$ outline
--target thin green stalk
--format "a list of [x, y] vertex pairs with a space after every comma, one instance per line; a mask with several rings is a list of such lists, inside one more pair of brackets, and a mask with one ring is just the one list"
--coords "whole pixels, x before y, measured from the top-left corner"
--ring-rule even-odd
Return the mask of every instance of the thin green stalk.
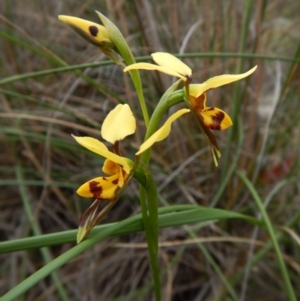
[[[155, 300], [157, 301], [161, 300], [161, 293], [160, 276], [158, 260], [158, 222], [156, 228], [153, 224], [153, 220], [151, 218], [153, 213], [153, 208], [158, 207], [157, 202], [157, 198], [151, 200], [151, 205], [148, 201], [148, 207], [147, 205], [146, 196], [147, 190], [140, 184], [140, 201], [142, 213], [143, 221], [144, 228], [147, 242], [150, 261], [150, 265], [152, 270], [153, 280], [155, 295]], [[149, 214], [147, 213], [149, 208]], [[149, 215], [151, 210], [151, 216]], [[158, 219], [158, 213], [157, 215], [157, 221]]]
[[[112, 22], [102, 14], [96, 11], [102, 22], [108, 31], [110, 35], [111, 40], [126, 63], [128, 65], [134, 64], [136, 62], [134, 57], [126, 41], [121, 33], [114, 23]], [[138, 96], [139, 102], [142, 112], [144, 120], [146, 127], [148, 127], [149, 120], [149, 116], [145, 102], [143, 91], [140, 75], [138, 70], [132, 70], [130, 73], [134, 87]]]
[[[296, 57], [274, 56], [260, 54], [246, 53], [214, 53], [211, 52], [207, 53], [189, 53], [175, 56], [179, 58], [217, 58], [230, 59], [234, 58], [253, 59], [267, 61], [274, 61], [291, 62], [295, 64], [300, 63], [299, 55], [296, 55]], [[1, 79], [0, 84], [1, 85], [31, 78], [40, 77], [53, 74], [60, 73], [89, 68], [95, 68], [101, 66], [108, 66], [114, 64], [112, 61], [106, 60], [108, 61], [93, 62], [75, 65], [69, 66], [59, 67], [46, 70], [24, 73], [26, 74], [15, 75]], [[136, 62], [142, 62], [151, 60], [151, 56], [140, 56], [135, 58]], [[299, 51], [295, 52], [298, 53]]]
[[270, 236], [276, 255], [279, 266], [282, 276], [287, 294], [290, 301], [295, 301], [297, 300], [292, 286], [290, 280], [280, 249], [277, 240], [276, 236], [275, 231], [267, 213], [264, 206], [262, 201], [253, 185], [245, 175], [240, 171], [236, 171], [237, 175], [239, 176], [246, 186], [251, 194], [261, 214], [267, 230]]
[[[28, 196], [25, 188], [23, 175], [21, 166], [17, 165], [15, 170], [16, 172], [16, 177], [18, 181], [18, 185], [25, 212], [29, 221], [32, 226], [32, 229], [35, 236], [41, 235], [41, 231], [32, 211], [32, 210]], [[61, 281], [59, 276], [56, 271], [52, 271], [51, 276], [52, 279], [55, 284], [56, 287], [61, 300], [68, 301], [69, 299], [67, 294]], [[42, 248], [41, 251], [43, 257], [45, 262], [48, 264], [49, 263], [53, 260], [52, 256], [48, 248]]]
[[[17, 38], [2, 31], [0, 31], [0, 37], [7, 39], [13, 43], [18, 44], [22, 47], [31, 51], [45, 58], [52, 63], [63, 66], [69, 68], [68, 64], [47, 49], [45, 50], [44, 46], [38, 43], [37, 47], [31, 45]], [[97, 82], [91, 78], [83, 74], [75, 69], [69, 69], [74, 71], [74, 74], [83, 79], [92, 86], [94, 87], [104, 94], [112, 96], [117, 99], [120, 103], [124, 103], [124, 100], [120, 99], [118, 94], [111, 91], [103, 85]], [[7, 83], [12, 81], [16, 81], [21, 76], [21, 80], [26, 78], [26, 74], [24, 75], [18, 75], [0, 81], [0, 84]], [[35, 44], [38, 42], [34, 40]], [[32, 75], [34, 73], [31, 73], [31, 77]], [[55, 68], [60, 69], [62, 68]]]
[[[223, 163], [223, 167], [221, 177], [223, 182], [225, 175], [229, 161], [230, 151], [230, 147], [235, 138], [238, 134], [238, 129], [240, 126], [239, 118], [240, 106], [240, 97], [239, 99], [241, 85], [240, 81], [235, 83], [233, 100], [232, 113], [232, 119], [233, 125], [229, 132], [229, 136], [227, 146], [224, 152]], [[249, 27], [251, 12], [253, 1], [251, 0], [245, 0], [245, 10], [244, 8], [245, 15], [243, 21], [242, 29], [241, 31], [242, 33], [240, 41], [240, 53], [244, 52], [246, 48], [246, 44]], [[237, 74], [242, 73], [243, 61], [244, 61], [242, 56], [238, 62], [236, 70]]]
[[[245, 10], [244, 8], [245, 15], [243, 21], [242, 30], [242, 34], [240, 42], [240, 48], [239, 46], [240, 53], [244, 53], [246, 48], [246, 44], [248, 36], [249, 26], [251, 19], [250, 19], [253, 2], [252, 0], [246, 0], [245, 3]], [[237, 73], [241, 73], [242, 68], [244, 59], [241, 57], [238, 63], [237, 69]], [[234, 104], [237, 105], [237, 99], [233, 100], [235, 101]]]
[[[210, 52], [204, 53], [206, 52], [198, 53], [189, 53], [177, 55], [174, 55], [179, 58], [224, 58], [222, 59], [229, 58], [252, 59], [261, 60], [280, 61], [287, 62], [300, 63], [300, 58], [281, 56], [276, 56], [261, 54], [249, 53], [245, 53], [244, 51], [242, 52]], [[143, 57], [136, 57], [137, 61], [141, 61]], [[143, 58], [147, 59], [150, 57], [145, 57]]]
[[[158, 261], [158, 231], [157, 212], [158, 208], [157, 199], [157, 194], [156, 190], [150, 192], [140, 184], [140, 201], [145, 233], [148, 245], [149, 255], [153, 278], [156, 301], [161, 301], [160, 285]], [[102, 13], [96, 12], [109, 33], [110, 38], [127, 65], [134, 64], [136, 61], [129, 47], [119, 29], [107, 18]], [[144, 97], [140, 75], [138, 70], [133, 70], [129, 72], [136, 91], [146, 127], [147, 128], [149, 124], [149, 117]], [[146, 178], [146, 185], [152, 185], [153, 180], [149, 176], [145, 174]], [[147, 165], [144, 165], [144, 170], [147, 174]], [[156, 213], [156, 216], [152, 215]]]
[[[57, 105], [45, 102], [41, 103], [40, 99], [29, 96], [9, 90], [1, 89], [0, 87], [0, 94], [6, 95], [13, 98], [14, 102], [21, 101], [25, 100], [26, 101], [39, 104], [40, 106], [42, 105], [43, 107], [51, 109], [57, 112], [61, 112], [65, 114], [70, 117], [76, 118], [79, 122], [79, 120], [93, 127], [98, 128], [100, 127], [99, 123], [98, 123], [93, 120], [89, 118], [84, 118], [80, 115], [72, 111], [65, 107], [62, 107], [62, 108]], [[28, 135], [28, 130], [27, 133]]]
[[56, 56], [55, 55], [55, 54], [48, 51], [48, 52], [43, 49], [43, 47], [37, 46], [36, 46], [30, 40], [30, 43], [23, 40], [19, 38], [15, 35], [8, 33], [4, 31], [0, 30], [0, 37], [6, 40], [7, 40], [13, 44], [20, 46], [22, 49], [26, 49], [37, 55], [42, 57], [46, 59], [50, 62], [54, 64], [59, 65], [64, 64], [63, 60], [62, 60]]
[[296, 61], [293, 61], [287, 73], [287, 76], [285, 82], [284, 82], [281, 96], [282, 96], [288, 86], [289, 82], [291, 79], [295, 70], [298, 59], [299, 61], [300, 53], [300, 43], [299, 41], [297, 49], [293, 57]]
[[[141, 184], [140, 189], [140, 201], [144, 223], [146, 236], [149, 248], [149, 252], [150, 258], [153, 274], [153, 278], [155, 286], [156, 300], [160, 300], [160, 287], [158, 263], [158, 219], [157, 215], [158, 209], [158, 198], [155, 185], [153, 181], [150, 173], [148, 173], [148, 181], [152, 188], [152, 191], [147, 191]], [[145, 140], [151, 136], [157, 129], [160, 121], [168, 108], [167, 102], [171, 94], [177, 87], [180, 81], [178, 81], [169, 88], [163, 95], [150, 119], [145, 137]], [[147, 167], [150, 159], [151, 149], [150, 149], [141, 154], [141, 162], [142, 166], [145, 166], [145, 171], [148, 172]]]
[[60, 67], [56, 68], [39, 71], [33, 72], [27, 72], [29, 73], [15, 75], [1, 79], [0, 81], [0, 85], [2, 85], [14, 82], [31, 78], [39, 78], [43, 76], [50, 75], [58, 73], [62, 73], [77, 70], [89, 68], [95, 68], [101, 66], [107, 66], [112, 64], [112, 62], [110, 61], [102, 61], [100, 62], [95, 62], [76, 65]]

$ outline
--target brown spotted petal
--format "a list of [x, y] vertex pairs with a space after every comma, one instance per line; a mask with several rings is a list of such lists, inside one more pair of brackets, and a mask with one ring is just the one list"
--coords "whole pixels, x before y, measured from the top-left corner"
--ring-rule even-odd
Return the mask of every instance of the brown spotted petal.
[[107, 48], [112, 48], [113, 44], [109, 36], [107, 29], [103, 26], [93, 22], [79, 18], [70, 16], [62, 15], [58, 15], [58, 19], [63, 22], [69, 26], [75, 31], [83, 38], [87, 41], [95, 45], [96, 46]]
[[202, 116], [204, 125], [207, 127], [212, 130], [224, 130], [231, 126], [232, 126], [232, 121], [228, 114], [222, 110], [214, 107], [205, 107], [200, 113]]
[[103, 172], [109, 175], [113, 175], [117, 174], [119, 175], [118, 180], [118, 185], [121, 189], [125, 183], [129, 176], [124, 170], [124, 169], [117, 164], [112, 161], [108, 159], [106, 160], [105, 160], [102, 170]]
[[[116, 191], [119, 186], [119, 181], [120, 175], [118, 172], [117, 174], [107, 177], [98, 177], [91, 180], [85, 183], [77, 190], [77, 194], [83, 197], [88, 198], [98, 199], [105, 200], [111, 200], [115, 199], [116, 195]], [[124, 180], [123, 183], [124, 185]]]
[[88, 42], [94, 44], [92, 45], [98, 46], [101, 51], [109, 58], [117, 64], [123, 66], [124, 66], [123, 62], [119, 58], [118, 54], [115, 52], [116, 48], [110, 37], [110, 35], [106, 27], [90, 21], [75, 17], [63, 15], [58, 15], [58, 19], [66, 24], [70, 27]]

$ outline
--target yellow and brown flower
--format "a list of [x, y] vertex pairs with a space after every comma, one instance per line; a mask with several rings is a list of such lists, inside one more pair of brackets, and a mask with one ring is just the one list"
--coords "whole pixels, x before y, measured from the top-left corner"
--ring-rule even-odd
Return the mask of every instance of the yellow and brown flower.
[[214, 160], [216, 166], [218, 165], [217, 160], [221, 155], [216, 139], [214, 135], [210, 130], [224, 130], [232, 125], [232, 121], [228, 114], [219, 108], [206, 106], [207, 96], [207, 91], [242, 79], [250, 75], [256, 70], [257, 66], [244, 73], [236, 75], [227, 74], [211, 78], [205, 82], [201, 84], [194, 84], [190, 85], [188, 90], [190, 92], [187, 96], [186, 88], [184, 97], [187, 104], [196, 117], [203, 132], [206, 137], [209, 141], [211, 145], [212, 152]]
[[[113, 152], [109, 151], [105, 144], [94, 138], [90, 137], [77, 137], [72, 135], [79, 144], [93, 152], [105, 158], [104, 164], [101, 170], [108, 176], [102, 176], [94, 178], [81, 185], [77, 191], [80, 196], [87, 198], [92, 198], [96, 200], [93, 203], [83, 214], [80, 220], [77, 236], [77, 241], [80, 242], [89, 232], [95, 225], [99, 219], [96, 213], [98, 209], [99, 205], [102, 200], [111, 201], [118, 199], [121, 191], [125, 188], [128, 181], [132, 175], [139, 160], [135, 160], [136, 163], [129, 159], [121, 156], [119, 148], [119, 142], [129, 135], [133, 134], [136, 129], [136, 122], [130, 107], [126, 104], [122, 105], [120, 104], [108, 114], [103, 123], [101, 131], [102, 138], [109, 142], [113, 145]], [[170, 116], [160, 129], [159, 129], [141, 145], [135, 155], [137, 157], [152, 146], [156, 142], [163, 140], [168, 136], [171, 130], [171, 126], [174, 121], [182, 115], [189, 112], [189, 109], [181, 109]]]
[[154, 70], [162, 72], [180, 78], [185, 83], [184, 96], [185, 101], [198, 120], [201, 128], [206, 137], [209, 141], [211, 145], [214, 161], [216, 166], [218, 165], [217, 160], [221, 155], [216, 139], [211, 130], [224, 130], [231, 126], [232, 122], [229, 116], [223, 110], [213, 107], [206, 107], [207, 91], [245, 78], [251, 74], [256, 70], [257, 66], [249, 70], [248, 72], [236, 75], [227, 74], [214, 77], [201, 84], [190, 84], [192, 79], [192, 70], [184, 63], [169, 53], [158, 52], [151, 55], [153, 59], [157, 64], [141, 63], [132, 64], [124, 69], [125, 72], [135, 69]]
[[[99, 47], [99, 48], [106, 56], [119, 65], [124, 66], [117, 53], [118, 52], [114, 44], [111, 39], [108, 31], [105, 26], [90, 21], [75, 17], [63, 15], [59, 15], [58, 18], [60, 21], [66, 24], [70, 27], [83, 38], [88, 42], [94, 45]], [[99, 15], [97, 11], [95, 12]]]

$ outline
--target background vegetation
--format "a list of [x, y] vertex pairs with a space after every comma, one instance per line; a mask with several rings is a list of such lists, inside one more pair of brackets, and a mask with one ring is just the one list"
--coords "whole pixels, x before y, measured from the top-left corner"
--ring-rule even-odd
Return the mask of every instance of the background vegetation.
[[[138, 103], [128, 75], [123, 73], [121, 68], [110, 63], [98, 64], [106, 60], [97, 48], [87, 43], [57, 19], [58, 14], [71, 15], [98, 22], [94, 9], [99, 10], [113, 21], [123, 33], [136, 57], [146, 56], [159, 50], [182, 55], [183, 60], [193, 69], [193, 83], [201, 82], [215, 75], [244, 72], [258, 64], [258, 69], [252, 76], [235, 85], [226, 86], [208, 93], [208, 105], [222, 108], [232, 116], [234, 123], [233, 129], [216, 134], [222, 154], [218, 168], [214, 167], [210, 151], [196, 121], [185, 116], [174, 125], [170, 139], [154, 146], [151, 167], [158, 185], [161, 206], [168, 204], [197, 204], [208, 207], [216, 207], [261, 218], [250, 191], [241, 179], [240, 171], [248, 177], [261, 199], [277, 232], [277, 237], [296, 294], [300, 300], [299, 205], [300, 201], [299, 122], [300, 2], [291, 0], [255, 1], [199, 1], [195, 0], [177, 1], [91, 1], [1, 0], [0, 5], [0, 175], [0, 240], [5, 241], [77, 228], [79, 216], [91, 203], [79, 197], [74, 193], [80, 184], [100, 174], [101, 159], [76, 144], [69, 134], [99, 136], [100, 125], [110, 109], [120, 102], [129, 103], [140, 121], [137, 134], [124, 141], [123, 153], [132, 157], [145, 132]], [[160, 230], [163, 300], [287, 300], [274, 250], [270, 247], [269, 236], [265, 230], [235, 218], [220, 222], [213, 221]], [[78, 256], [58, 270], [57, 279], [47, 277], [23, 296], [22, 300], [152, 300], [149, 265], [144, 233], [133, 233], [107, 239]], [[73, 242], [40, 249], [0, 254], [0, 296], [38, 269], [73, 246]], [[119, 221], [139, 212], [138, 186], [133, 180], [104, 223]], [[169, 76], [141, 71], [148, 108], [150, 112], [172, 81]]]

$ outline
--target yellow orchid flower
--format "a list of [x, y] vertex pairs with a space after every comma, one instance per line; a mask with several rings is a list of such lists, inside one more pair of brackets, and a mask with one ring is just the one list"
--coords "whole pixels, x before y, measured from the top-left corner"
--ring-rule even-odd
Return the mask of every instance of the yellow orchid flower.
[[206, 92], [211, 89], [215, 88], [240, 80], [250, 75], [256, 70], [257, 66], [256, 66], [245, 73], [234, 75], [227, 74], [214, 77], [201, 84], [190, 85], [192, 78], [192, 71], [188, 66], [171, 54], [162, 52], [158, 52], [151, 55], [153, 59], [157, 64], [157, 65], [146, 63], [138, 63], [127, 66], [124, 70], [124, 72], [136, 69], [153, 70], [159, 71], [179, 78], [183, 80], [185, 84], [185, 100], [188, 106], [195, 114], [205, 135], [210, 142], [215, 165], [218, 165], [217, 160], [221, 155], [217, 142], [211, 130], [224, 130], [231, 126], [232, 122], [229, 116], [223, 110], [213, 107], [206, 107]]
[[[114, 152], [109, 151], [107, 147], [103, 143], [96, 139], [91, 137], [77, 137], [72, 135], [79, 144], [93, 152], [105, 158], [106, 158], [102, 170], [102, 171], [109, 176], [95, 178], [83, 184], [77, 191], [79, 195], [86, 198], [90, 198], [106, 200], [114, 200], [116, 196], [116, 191], [124, 186], [129, 177], [134, 165], [133, 161], [120, 155], [119, 148], [119, 141], [135, 132], [136, 126], [136, 122], [128, 104], [122, 105], [121, 104], [116, 106], [116, 108], [109, 113], [103, 123], [101, 132], [102, 138], [113, 144]], [[163, 140], [169, 135], [171, 128], [171, 124], [182, 115], [190, 111], [189, 109], [181, 109], [169, 117], [162, 127], [141, 145], [136, 155], [137, 156], [152, 146], [156, 142]]]
[[102, 171], [109, 176], [105, 177], [98, 177], [91, 180], [81, 186], [77, 191], [80, 196], [88, 198], [111, 200], [115, 199], [116, 190], [122, 187], [128, 178], [133, 165], [132, 161], [119, 155], [118, 142], [127, 136], [133, 134], [136, 128], [136, 124], [135, 119], [128, 105], [118, 105], [115, 109], [110, 112], [103, 123], [101, 132], [102, 138], [114, 145], [115, 152], [109, 151], [105, 144], [94, 138], [90, 137], [79, 137], [73, 136], [79, 144], [93, 152], [98, 154], [106, 159], [103, 166]]
[[[102, 211], [97, 214], [98, 207], [102, 200], [112, 201], [116, 201], [121, 191], [126, 187], [126, 183], [132, 175], [139, 161], [135, 160], [135, 164], [129, 159], [121, 156], [119, 148], [119, 142], [129, 135], [133, 134], [136, 129], [136, 122], [132, 112], [127, 104], [123, 105], [119, 104], [108, 114], [103, 123], [101, 131], [102, 138], [113, 144], [113, 152], [109, 151], [105, 145], [97, 139], [90, 137], [77, 137], [72, 135], [79, 144], [93, 152], [105, 158], [104, 164], [101, 170], [109, 176], [96, 177], [83, 184], [76, 192], [81, 196], [87, 198], [94, 198], [95, 200], [92, 204], [82, 215], [80, 219], [77, 235], [78, 244], [103, 217]], [[172, 123], [183, 114], [190, 112], [190, 109], [181, 109], [169, 117], [160, 129], [159, 129], [142, 144], [136, 153], [136, 157], [151, 147], [154, 143], [165, 139], [170, 133]], [[110, 208], [112, 206], [106, 205]]]
[[154, 70], [158, 71], [180, 78], [185, 82], [192, 82], [192, 70], [185, 64], [177, 58], [169, 53], [161, 52], [155, 52], [157, 53], [150, 54], [157, 65], [148, 63], [138, 63], [127, 66], [123, 71], [125, 72], [136, 69], [150, 70]]
[[99, 47], [102, 52], [109, 58], [117, 64], [123, 66], [124, 65], [119, 58], [117, 54], [117, 50], [115, 46], [110, 37], [108, 30], [104, 26], [90, 21], [75, 17], [63, 15], [58, 15], [58, 19], [69, 26], [83, 38], [90, 43], [94, 45]]
[[222, 110], [218, 108], [212, 107], [206, 107], [206, 103], [207, 97], [206, 92], [211, 89], [219, 87], [242, 79], [250, 75], [256, 70], [257, 66], [255, 66], [247, 72], [241, 74], [235, 75], [227, 74], [213, 77], [201, 84], [193, 84], [189, 86], [189, 95], [186, 95], [186, 89], [185, 92], [185, 100], [187, 104], [191, 109], [194, 114], [199, 122], [200, 126], [206, 137], [210, 142], [215, 165], [218, 166], [217, 160], [221, 155], [216, 139], [211, 130], [224, 130], [232, 125], [232, 121], [228, 114]]

